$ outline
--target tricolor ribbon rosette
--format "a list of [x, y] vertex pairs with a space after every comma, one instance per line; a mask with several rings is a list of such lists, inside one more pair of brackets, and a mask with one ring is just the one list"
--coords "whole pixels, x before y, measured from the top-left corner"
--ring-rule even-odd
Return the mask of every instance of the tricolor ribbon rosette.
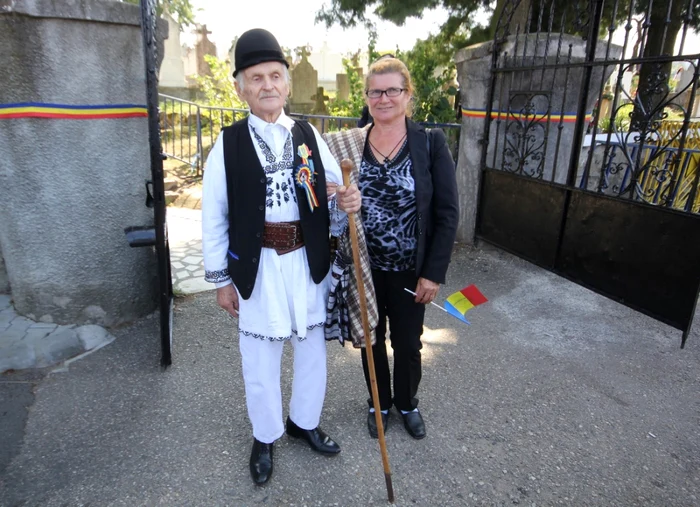
[[313, 212], [314, 208], [318, 207], [319, 205], [313, 186], [315, 182], [315, 171], [313, 165], [313, 160], [310, 159], [311, 155], [311, 152], [305, 144], [301, 144], [298, 148], [298, 154], [303, 162], [295, 169], [294, 177], [297, 185], [305, 191], [310, 210]]

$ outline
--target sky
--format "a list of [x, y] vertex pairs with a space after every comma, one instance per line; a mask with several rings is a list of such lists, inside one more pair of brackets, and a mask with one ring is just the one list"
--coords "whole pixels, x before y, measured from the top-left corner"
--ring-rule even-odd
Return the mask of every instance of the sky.
[[[275, 35], [282, 47], [292, 48], [309, 44], [313, 51], [319, 51], [326, 42], [331, 52], [343, 54], [367, 49], [367, 33], [363, 27], [344, 30], [336, 25], [327, 30], [323, 23], [314, 24], [315, 14], [325, 4], [330, 5], [330, 0], [191, 0], [194, 7], [199, 10], [195, 12], [195, 21], [206, 26], [212, 33], [207, 36], [216, 44], [219, 57], [224, 59], [234, 37], [251, 28], [265, 28]], [[377, 48], [378, 52], [393, 51], [397, 46], [403, 50], [411, 49], [417, 40], [427, 38], [429, 34], [438, 32], [440, 26], [449, 16], [442, 8], [423, 12], [422, 19], [409, 18], [403, 26], [399, 27], [389, 22], [374, 19], [378, 29], [378, 39]], [[690, 33], [686, 42], [685, 54], [700, 52], [700, 36], [696, 33]], [[181, 42], [194, 44], [194, 35], [182, 33]], [[490, 15], [483, 15], [476, 18], [480, 22], [487, 23]], [[622, 39], [616, 34], [614, 42], [621, 43]]]
[[[314, 50], [320, 49], [325, 41], [333, 52], [344, 54], [367, 48], [367, 35], [364, 28], [344, 30], [337, 25], [328, 30], [323, 23], [314, 24], [315, 14], [324, 5], [324, 0], [248, 0], [244, 1], [220, 0], [192, 0], [194, 7], [203, 9], [195, 13], [197, 23], [206, 24], [208, 30], [213, 32], [207, 36], [216, 44], [220, 58], [227, 52], [234, 37], [251, 28], [264, 28], [273, 33], [281, 45], [290, 49], [307, 44]], [[424, 39], [431, 33], [437, 33], [441, 24], [448, 18], [444, 10], [425, 11], [422, 19], [409, 19], [404, 26], [398, 27], [388, 22], [377, 22], [379, 38], [377, 48], [381, 51], [394, 50], [397, 46], [403, 50], [411, 49], [417, 39]], [[331, 0], [325, 0], [329, 6]]]

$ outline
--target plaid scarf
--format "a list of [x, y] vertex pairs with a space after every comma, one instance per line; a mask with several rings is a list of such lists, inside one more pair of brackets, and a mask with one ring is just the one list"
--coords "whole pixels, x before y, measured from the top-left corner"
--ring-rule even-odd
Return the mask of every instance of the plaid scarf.
[[[327, 307], [326, 340], [338, 339], [342, 345], [345, 340], [351, 340], [354, 347], [358, 348], [364, 346], [365, 341], [360, 304], [359, 292], [353, 266], [352, 248], [348, 226], [338, 240], [338, 245], [332, 265], [332, 282]], [[362, 156], [369, 126], [361, 129], [357, 128], [344, 131], [323, 134], [323, 137], [336, 160], [340, 161], [348, 157], [355, 164], [350, 177], [351, 184], [359, 185], [359, 170], [362, 160]], [[360, 262], [367, 306], [367, 316], [371, 333], [371, 344], [375, 343], [375, 330], [378, 323], [378, 312], [364, 230], [360, 213], [353, 215], [357, 231]]]

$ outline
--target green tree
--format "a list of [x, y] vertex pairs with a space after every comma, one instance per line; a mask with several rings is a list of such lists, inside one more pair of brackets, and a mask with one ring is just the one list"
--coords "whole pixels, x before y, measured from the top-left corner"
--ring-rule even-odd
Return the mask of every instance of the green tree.
[[337, 116], [360, 117], [365, 104], [364, 99], [364, 80], [358, 69], [360, 50], [356, 52], [342, 59], [342, 61], [349, 83], [349, 96], [348, 100], [339, 100], [337, 97], [329, 101], [328, 106], [329, 114], [333, 116]]
[[413, 120], [420, 121], [448, 123], [455, 120], [454, 108], [448, 97], [454, 97], [457, 91], [453, 84], [456, 72], [455, 66], [451, 59], [447, 60], [441, 50], [443, 46], [438, 36], [430, 36], [427, 40], [417, 41], [413, 48], [405, 53], [397, 51], [397, 56], [406, 63], [415, 87]]
[[454, 121], [454, 109], [448, 97], [456, 95], [456, 89], [452, 84], [456, 73], [453, 57], [455, 50], [461, 47], [489, 39], [489, 28], [473, 23], [473, 13], [480, 7], [488, 8], [489, 0], [422, 0], [407, 2], [400, 0], [352, 0], [333, 0], [330, 7], [325, 7], [317, 13], [317, 21], [323, 22], [329, 27], [336, 23], [343, 27], [363, 25], [368, 29], [369, 35], [368, 53], [370, 62], [375, 60], [381, 55], [376, 51], [377, 29], [364, 13], [374, 7], [374, 12], [379, 18], [390, 21], [400, 26], [410, 17], [420, 17], [424, 10], [441, 6], [445, 7], [449, 14], [439, 33], [417, 42], [411, 50], [404, 52], [396, 51], [396, 55], [405, 62], [411, 74], [416, 91], [414, 97], [414, 117], [417, 121], [448, 122]]
[[492, 11], [496, 4], [495, 0], [331, 0], [330, 6], [325, 5], [316, 15], [316, 21], [325, 23], [328, 28], [336, 24], [344, 28], [363, 25], [374, 30], [374, 26], [366, 14], [370, 11], [380, 19], [392, 22], [401, 27], [409, 17], [420, 18], [425, 10], [443, 7], [448, 15], [434, 41], [435, 47], [444, 58], [450, 58], [457, 49], [488, 40], [492, 37], [489, 26], [479, 25], [474, 19], [475, 14], [481, 10]]
[[[572, 2], [568, 0], [524, 0], [516, 4], [508, 0], [331, 0], [331, 4], [317, 13], [316, 19], [330, 26], [337, 23], [344, 28], [368, 22], [366, 12], [372, 12], [381, 19], [388, 20], [400, 26], [410, 17], [419, 17], [425, 10], [441, 6], [447, 11], [448, 17], [435, 38], [438, 51], [451, 58], [457, 48], [494, 38], [501, 12], [507, 7], [514, 10], [506, 14], [511, 15], [510, 33], [515, 34], [514, 26], [519, 25], [522, 34], [530, 20], [529, 31], [544, 30], [561, 31], [580, 35], [585, 29], [583, 22], [593, 11], [585, 9], [596, 1]], [[690, 28], [698, 29], [700, 25], [700, 1], [670, 0], [666, 2], [647, 0], [621, 0], [617, 3], [609, 2], [602, 3], [601, 24], [601, 37], [605, 36], [609, 27], [614, 28], [626, 22], [630, 8], [636, 14], [645, 13], [647, 30], [643, 56], [650, 58], [673, 54], [676, 39], [686, 19]], [[639, 90], [632, 128], [645, 129], [651, 112], [652, 122], [663, 115], [660, 105], [666, 100], [669, 85], [671, 62], [655, 63], [646, 62], [640, 67]], [[489, 26], [481, 26], [474, 23], [473, 14], [480, 8], [493, 13]]]
[[[171, 14], [179, 24], [181, 30], [185, 27], [194, 24], [194, 9], [191, 3], [191, 0], [156, 0], [157, 10], [157, 14], [160, 16], [165, 11]], [[140, 4], [140, 0], [120, 0], [124, 2], [137, 5]]]
[[205, 55], [204, 57], [209, 66], [211, 71], [211, 75], [197, 76], [197, 83], [200, 90], [206, 100], [206, 105], [217, 107], [238, 109], [245, 108], [245, 104], [240, 100], [235, 89], [231, 76], [229, 63], [212, 55]]

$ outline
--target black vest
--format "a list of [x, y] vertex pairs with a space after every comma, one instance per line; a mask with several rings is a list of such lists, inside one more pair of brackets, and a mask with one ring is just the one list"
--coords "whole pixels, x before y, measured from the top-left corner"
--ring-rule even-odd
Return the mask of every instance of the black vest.
[[[246, 118], [223, 129], [224, 139], [224, 157], [226, 173], [229, 215], [229, 251], [235, 254], [239, 259], [228, 256], [229, 273], [242, 297], [247, 300], [252, 293], [259, 265], [265, 219], [267, 179], [254, 147]], [[330, 254], [329, 233], [330, 223], [327, 200], [325, 171], [319, 154], [315, 136], [308, 122], [296, 121], [292, 130], [294, 157], [293, 168], [298, 167], [301, 163], [297, 147], [304, 142], [311, 151], [316, 177], [314, 187], [319, 206], [311, 213], [304, 190], [295, 184], [302, 230], [312, 280], [317, 284], [322, 282], [330, 268]]]

